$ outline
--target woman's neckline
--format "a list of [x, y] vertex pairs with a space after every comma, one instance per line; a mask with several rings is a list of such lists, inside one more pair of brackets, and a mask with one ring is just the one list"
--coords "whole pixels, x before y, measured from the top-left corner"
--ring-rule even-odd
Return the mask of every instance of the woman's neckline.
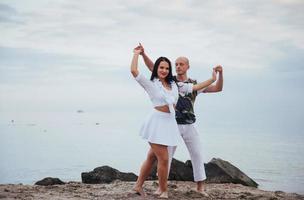
[[167, 89], [163, 84], [159, 78], [156, 79], [159, 81], [161, 85], [165, 90], [166, 91], [171, 92], [172, 90], [172, 84], [169, 85], [171, 86], [170, 89]]
[[165, 90], [170, 92], [171, 90], [172, 92], [172, 87], [170, 83], [171, 88], [170, 86], [169, 89], [165, 87], [161, 81], [160, 81], [162, 86]]
[[172, 91], [172, 87], [169, 88], [171, 89], [166, 88], [162, 83], [162, 86], [166, 91], [171, 92]]

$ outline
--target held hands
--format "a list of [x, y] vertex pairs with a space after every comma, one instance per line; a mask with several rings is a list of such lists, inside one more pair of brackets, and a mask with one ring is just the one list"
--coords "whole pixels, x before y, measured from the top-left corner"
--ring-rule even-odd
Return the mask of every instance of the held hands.
[[134, 54], [136, 49], [137, 52], [138, 50], [140, 55], [142, 55], [144, 52], [144, 48], [140, 42], [138, 46], [134, 48]]
[[222, 66], [220, 65], [218, 65], [215, 67], [214, 68], [216, 71], [217, 72], [221, 73], [223, 70]]
[[141, 54], [141, 50], [136, 48], [134, 48], [133, 52], [136, 56], [137, 55]]
[[213, 68], [212, 75], [212, 80], [215, 82], [217, 79], [217, 73], [222, 73], [223, 71], [223, 69], [221, 65], [217, 65], [217, 66]]

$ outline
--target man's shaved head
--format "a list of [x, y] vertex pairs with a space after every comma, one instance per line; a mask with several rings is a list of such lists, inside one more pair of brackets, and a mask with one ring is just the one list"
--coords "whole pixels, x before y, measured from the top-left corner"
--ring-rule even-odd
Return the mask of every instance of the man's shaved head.
[[189, 66], [189, 59], [187, 57], [181, 56], [177, 58], [176, 61], [176, 62], [180, 62], [181, 61], [185, 63], [185, 64]]
[[177, 75], [186, 75], [187, 73], [188, 68], [189, 70], [189, 62], [188, 58], [181, 56], [182, 57], [178, 57], [175, 62], [175, 67]]

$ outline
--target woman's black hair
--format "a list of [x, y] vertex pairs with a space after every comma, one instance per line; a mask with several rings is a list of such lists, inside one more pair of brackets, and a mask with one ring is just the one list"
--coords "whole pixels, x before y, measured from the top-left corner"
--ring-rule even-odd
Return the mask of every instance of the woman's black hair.
[[169, 67], [169, 72], [166, 78], [165, 77], [165, 81], [170, 85], [173, 80], [174, 82], [172, 72], [172, 68], [171, 63], [169, 59], [165, 57], [159, 57], [156, 61], [153, 68], [152, 74], [150, 80], [154, 80], [154, 78], [158, 78], [158, 74], [157, 73], [160, 63], [160, 62], [164, 61], [168, 63]]

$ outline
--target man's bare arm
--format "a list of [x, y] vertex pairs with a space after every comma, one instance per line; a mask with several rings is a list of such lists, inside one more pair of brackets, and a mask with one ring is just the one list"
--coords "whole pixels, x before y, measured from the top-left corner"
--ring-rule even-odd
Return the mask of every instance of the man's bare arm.
[[203, 92], [206, 93], [213, 93], [222, 91], [223, 87], [223, 70], [221, 66], [218, 66], [214, 69], [219, 72], [219, 76], [215, 84], [213, 85], [208, 86]]
[[147, 56], [145, 52], [144, 52], [141, 54], [144, 60], [145, 65], [146, 65], [151, 72], [153, 71], [154, 64], [152, 60]]
[[202, 89], [207, 87], [211, 85], [212, 83], [216, 81], [216, 71], [214, 67], [212, 74], [212, 78], [209, 79], [203, 82], [198, 83], [194, 85], [193, 86], [193, 91], [197, 91], [202, 90]]
[[154, 65], [153, 61], [148, 57], [148, 56], [145, 52], [144, 48], [140, 42], [139, 45], [134, 49], [137, 49], [141, 51], [140, 56], [141, 54], [144, 60], [145, 64], [152, 73]]

